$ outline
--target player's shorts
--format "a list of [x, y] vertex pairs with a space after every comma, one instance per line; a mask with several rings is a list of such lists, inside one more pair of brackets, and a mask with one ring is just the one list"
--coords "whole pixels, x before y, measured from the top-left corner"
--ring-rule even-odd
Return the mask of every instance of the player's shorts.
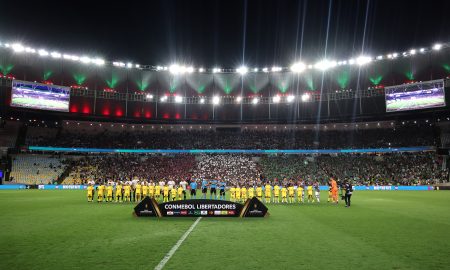
[[211, 188], [210, 192], [212, 193], [210, 194], [216, 194], [216, 188]]
[[196, 196], [196, 189], [191, 189], [190, 193], [192, 197], [193, 196]]
[[220, 196], [224, 196], [225, 194], [225, 190], [224, 189], [220, 189], [219, 192]]
[[290, 194], [289, 197], [293, 198], [294, 196], [294, 194]]
[[202, 193], [207, 193], [207, 188], [205, 187], [206, 188], [202, 188]]
[[279, 197], [279, 195], [277, 194], [275, 194], [274, 197]]
[[285, 195], [283, 195], [282, 198], [287, 198], [287, 196]]

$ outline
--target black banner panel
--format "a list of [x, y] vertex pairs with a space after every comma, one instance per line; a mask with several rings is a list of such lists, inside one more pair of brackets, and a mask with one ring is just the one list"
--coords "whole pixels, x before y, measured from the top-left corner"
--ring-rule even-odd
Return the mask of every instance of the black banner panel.
[[134, 215], [140, 217], [144, 216], [163, 217], [263, 217], [267, 215], [267, 207], [263, 204], [255, 197], [246, 201], [244, 205], [242, 204], [229, 201], [201, 199], [185, 200], [173, 201], [159, 204], [153, 199], [147, 196], [134, 208]]

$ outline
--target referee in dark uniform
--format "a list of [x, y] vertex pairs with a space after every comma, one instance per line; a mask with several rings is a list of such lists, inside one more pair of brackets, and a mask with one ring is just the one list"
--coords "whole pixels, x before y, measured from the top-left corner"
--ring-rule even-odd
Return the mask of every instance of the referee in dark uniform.
[[350, 207], [351, 203], [351, 198], [353, 190], [352, 185], [348, 182], [346, 182], [344, 186], [345, 188], [345, 201], [346, 207]]

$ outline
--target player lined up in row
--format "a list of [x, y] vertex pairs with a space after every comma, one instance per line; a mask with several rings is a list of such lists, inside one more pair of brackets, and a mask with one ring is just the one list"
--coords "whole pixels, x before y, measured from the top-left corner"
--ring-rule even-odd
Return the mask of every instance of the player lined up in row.
[[[200, 188], [202, 194], [199, 198], [206, 199], [209, 192], [209, 199], [214, 199], [225, 200], [226, 196], [226, 189], [230, 194], [230, 200], [234, 202], [243, 202], [250, 198], [256, 197], [260, 200], [266, 203], [302, 203], [306, 201], [309, 203], [315, 202], [320, 203], [320, 187], [318, 182], [312, 183], [299, 183], [296, 187], [292, 184], [286, 185], [281, 185], [274, 181], [273, 184], [269, 182], [256, 186], [241, 186], [239, 185], [227, 187], [225, 181], [217, 180], [202, 180]], [[190, 199], [197, 199], [197, 192], [198, 186], [197, 181], [188, 182], [183, 180], [177, 184], [173, 181], [169, 181], [167, 186], [163, 180], [157, 184], [151, 181], [147, 182], [136, 181], [116, 182], [111, 181], [106, 184], [101, 184], [95, 189], [95, 183], [89, 183], [87, 190], [88, 201], [93, 202], [96, 189], [97, 191], [97, 202], [110, 202], [139, 201], [147, 196], [163, 202]], [[350, 200], [353, 189], [349, 183], [344, 183], [339, 186], [334, 179], [330, 179], [329, 183], [328, 198], [328, 202], [338, 203], [338, 191], [341, 198], [346, 200], [346, 206], [350, 206]], [[305, 201], [305, 189], [307, 197]]]

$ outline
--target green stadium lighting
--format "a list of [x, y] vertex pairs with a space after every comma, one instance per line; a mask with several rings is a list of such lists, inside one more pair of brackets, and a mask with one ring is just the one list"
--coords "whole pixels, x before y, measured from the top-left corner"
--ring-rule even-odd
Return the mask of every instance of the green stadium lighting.
[[376, 86], [379, 85], [383, 77], [382, 75], [378, 75], [380, 76], [370, 77], [369, 79], [372, 83], [372, 84]]

